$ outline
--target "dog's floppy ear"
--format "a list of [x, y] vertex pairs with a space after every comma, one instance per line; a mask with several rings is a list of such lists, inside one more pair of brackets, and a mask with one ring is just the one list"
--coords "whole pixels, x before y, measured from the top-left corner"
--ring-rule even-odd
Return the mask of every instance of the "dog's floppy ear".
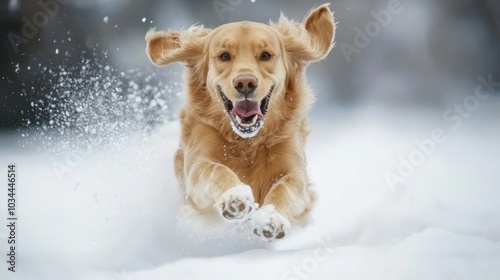
[[326, 57], [333, 46], [335, 31], [335, 24], [333, 14], [329, 8], [329, 4], [323, 4], [309, 13], [306, 17], [303, 23], [298, 23], [288, 19], [282, 14], [277, 23], [271, 23], [271, 26], [278, 30], [284, 37], [284, 45], [287, 53], [291, 55], [294, 60], [299, 61], [316, 61]]
[[206, 37], [210, 33], [211, 29], [207, 29], [202, 26], [194, 26], [186, 30], [178, 31], [157, 32], [154, 29], [147, 32], [145, 38], [147, 42], [146, 52], [152, 63], [158, 66], [163, 66], [175, 62], [183, 62], [188, 63], [198, 61], [199, 57], [203, 52]]

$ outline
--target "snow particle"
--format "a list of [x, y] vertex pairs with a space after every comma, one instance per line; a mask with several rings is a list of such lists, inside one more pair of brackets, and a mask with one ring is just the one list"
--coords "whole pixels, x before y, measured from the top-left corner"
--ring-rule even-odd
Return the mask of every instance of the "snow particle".
[[59, 54], [59, 50], [57, 49], [55, 49], [55, 54]]
[[145, 17], [143, 18], [142, 19], [143, 24], [145, 21], [146, 23], [146, 18]]
[[106, 15], [103, 19], [104, 24], [105, 23], [108, 23], [109, 17], [107, 16]]

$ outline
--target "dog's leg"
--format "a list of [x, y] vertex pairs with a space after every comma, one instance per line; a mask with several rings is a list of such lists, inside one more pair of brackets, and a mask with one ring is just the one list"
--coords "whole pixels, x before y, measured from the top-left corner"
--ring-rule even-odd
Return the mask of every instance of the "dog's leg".
[[212, 161], [208, 159], [199, 157], [188, 169], [187, 175], [186, 194], [191, 202], [195, 204], [195, 208], [202, 212], [209, 212], [215, 208], [222, 217], [227, 220], [237, 220], [243, 218], [255, 208], [254, 198], [250, 187], [242, 183], [234, 172], [226, 166]]
[[264, 200], [263, 206], [253, 215], [255, 222], [255, 226], [254, 233], [261, 238], [268, 241], [283, 238], [287, 232], [291, 227], [290, 220], [301, 222], [300, 220], [306, 218], [314, 202], [314, 194], [310, 188], [306, 173], [301, 174], [296, 170], [284, 176], [273, 185]]

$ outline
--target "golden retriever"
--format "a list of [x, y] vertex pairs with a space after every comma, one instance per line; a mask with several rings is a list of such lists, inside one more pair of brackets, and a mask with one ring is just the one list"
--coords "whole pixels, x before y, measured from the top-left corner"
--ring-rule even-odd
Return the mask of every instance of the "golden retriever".
[[146, 52], [153, 65], [162, 66], [175, 62], [183, 62], [187, 72], [187, 102], [180, 114], [181, 130], [180, 144], [175, 157], [175, 173], [183, 191], [185, 204], [183, 210], [185, 215], [195, 216], [211, 223], [217, 220], [227, 222], [253, 220], [253, 233], [267, 241], [283, 238], [293, 225], [305, 225], [315, 201], [315, 194], [306, 171], [305, 141], [308, 134], [307, 113], [314, 99], [313, 95], [307, 86], [304, 71], [308, 63], [322, 59], [329, 53], [333, 45], [335, 30], [334, 18], [327, 3], [311, 11], [302, 23], [295, 22], [282, 15], [277, 23], [238, 22], [226, 24], [214, 29], [195, 26], [183, 31], [158, 32], [151, 30], [146, 35]]

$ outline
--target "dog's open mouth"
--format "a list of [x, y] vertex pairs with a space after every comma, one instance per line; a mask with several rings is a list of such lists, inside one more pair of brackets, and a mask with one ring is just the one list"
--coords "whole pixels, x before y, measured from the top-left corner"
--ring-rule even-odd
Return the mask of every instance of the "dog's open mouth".
[[247, 138], [255, 136], [260, 128], [262, 127], [265, 116], [268, 110], [269, 103], [274, 86], [271, 87], [266, 97], [260, 101], [256, 101], [247, 99], [239, 101], [233, 102], [227, 97], [219, 85], [218, 90], [222, 98], [227, 113], [231, 119], [233, 129], [240, 137]]

